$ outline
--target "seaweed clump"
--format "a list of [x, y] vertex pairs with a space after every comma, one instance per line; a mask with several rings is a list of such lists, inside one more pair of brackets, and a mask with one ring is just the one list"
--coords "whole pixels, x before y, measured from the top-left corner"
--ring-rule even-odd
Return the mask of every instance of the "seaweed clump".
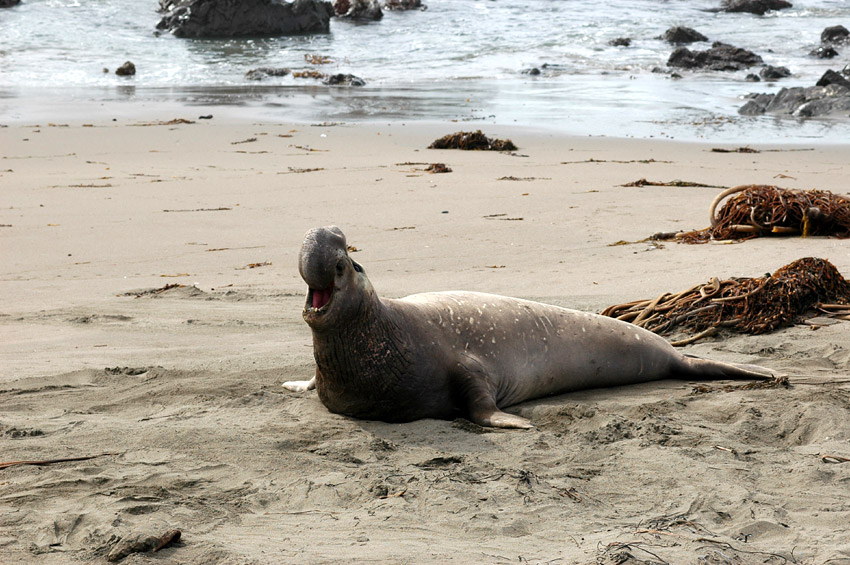
[[510, 151], [515, 151], [517, 148], [513, 142], [509, 139], [490, 139], [480, 130], [473, 132], [464, 132], [462, 131], [447, 135], [434, 141], [429, 147], [429, 149], [450, 149], [473, 150]]
[[[719, 194], [712, 203], [709, 211], [711, 226], [705, 229], [678, 234], [676, 239], [685, 243], [703, 243], [713, 240], [743, 240], [766, 235], [800, 235], [804, 236], [827, 235], [843, 238], [850, 237], [850, 197], [821, 190], [791, 190], [768, 185], [741, 185], [729, 189]], [[720, 202], [733, 195], [715, 216], [715, 211]]]
[[827, 316], [850, 320], [850, 284], [830, 262], [824, 259], [808, 257], [797, 260], [764, 277], [752, 278], [712, 279], [708, 282], [675, 294], [666, 293], [654, 299], [642, 300], [608, 307], [603, 311], [603, 315], [629, 322], [662, 335], [678, 330], [701, 332], [700, 337], [710, 335], [720, 328], [726, 328], [740, 333], [763, 334], [796, 323], [808, 312], [815, 309]]

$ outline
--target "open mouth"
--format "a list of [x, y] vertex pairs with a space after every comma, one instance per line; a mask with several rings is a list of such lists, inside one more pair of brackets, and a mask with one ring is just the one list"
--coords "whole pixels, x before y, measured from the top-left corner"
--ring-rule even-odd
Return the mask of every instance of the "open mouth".
[[308, 293], [307, 302], [310, 309], [314, 311], [320, 311], [330, 302], [333, 291], [333, 286], [331, 286], [326, 289], [316, 289], [310, 288]]

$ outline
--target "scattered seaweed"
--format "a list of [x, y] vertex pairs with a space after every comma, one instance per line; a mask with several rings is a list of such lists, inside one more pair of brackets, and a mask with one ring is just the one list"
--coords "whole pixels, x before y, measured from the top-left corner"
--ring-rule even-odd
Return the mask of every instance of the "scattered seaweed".
[[424, 169], [425, 171], [433, 174], [450, 173], [452, 172], [452, 169], [443, 163], [431, 163]]
[[830, 262], [824, 259], [810, 257], [797, 260], [779, 269], [775, 273], [756, 278], [736, 278], [721, 280], [715, 277], [708, 282], [675, 294], [666, 293], [654, 299], [635, 301], [606, 308], [601, 314], [629, 322], [662, 335], [667, 335], [676, 330], [699, 333], [693, 338], [673, 344], [678, 345], [711, 335], [721, 327], [742, 333], [763, 334], [795, 323], [811, 310], [818, 310], [825, 315], [842, 319], [850, 314], [850, 284]]
[[333, 61], [330, 57], [318, 54], [304, 54], [304, 59], [308, 64], [317, 65], [331, 64]]
[[673, 163], [673, 161], [661, 160], [657, 160], [653, 158], [637, 160], [610, 160], [590, 158], [589, 159], [577, 161], [564, 161], [559, 164], [570, 164], [593, 163], [612, 163], [625, 164], [638, 163], [642, 164], [663, 163]]
[[284, 174], [295, 173], [297, 174], [314, 172], [326, 170], [322, 167], [310, 168], [306, 168], [288, 167], [288, 172], [279, 172], [276, 174]]
[[710, 152], [723, 153], [759, 153], [762, 151], [755, 149], [751, 148], [747, 146], [735, 148], [734, 149], [718, 148], [712, 148]]
[[450, 149], [473, 150], [510, 151], [515, 151], [517, 148], [513, 142], [509, 139], [504, 140], [493, 138], [489, 138], [480, 130], [473, 132], [464, 132], [462, 131], [447, 135], [434, 141], [429, 147], [429, 149]]
[[296, 78], [309, 78], [320, 79], [325, 78], [325, 74], [319, 71], [312, 69], [305, 70], [292, 72], [292, 76]]
[[632, 182], [620, 185], [618, 186], [627, 187], [660, 186], [681, 187], [698, 187], [721, 188], [727, 188], [727, 187], [696, 182], [677, 180], [667, 182], [649, 181], [645, 178], [642, 178]]
[[712, 148], [710, 152], [723, 153], [740, 153], [749, 154], [765, 152], [791, 152], [810, 151], [814, 151], [814, 148], [792, 148], [770, 149], [755, 149], [748, 146], [745, 146], [732, 149], [720, 148]]
[[[162, 126], [171, 125], [190, 124], [194, 124], [194, 121], [182, 118], [176, 118], [171, 120], [165, 121], [160, 120], [156, 121], [133, 124], [129, 124], [132, 126], [139, 126], [143, 127], [150, 126]], [[85, 124], [83, 127], [87, 127]], [[88, 127], [94, 127], [89, 125]]]
[[548, 177], [517, 177], [512, 175], [510, 176], [506, 176], [500, 177], [496, 180], [505, 181], [524, 181], [545, 180], [553, 180]]
[[271, 264], [273, 263], [265, 261], [267, 262], [260, 262], [250, 263], [243, 267], [237, 267], [236, 270], [242, 270], [253, 269], [273, 265]]
[[163, 209], [163, 212], [169, 213], [178, 212], [200, 212], [223, 211], [228, 211], [233, 209], [229, 207], [219, 207], [217, 208], [207, 208], [185, 209]]
[[[800, 235], [804, 236], [830, 235], [842, 238], [850, 237], [850, 197], [821, 190], [791, 190], [768, 185], [741, 185], [723, 191], [713, 200], [709, 211], [711, 226], [704, 229], [678, 234], [677, 239], [682, 242], [692, 244], [703, 243], [713, 240], [743, 240], [766, 235]], [[716, 208], [725, 198], [735, 195], [727, 201], [715, 216]]]
[[145, 296], [159, 295], [175, 288], [182, 288], [186, 286], [178, 283], [171, 283], [158, 288], [127, 292], [117, 296], [131, 296], [135, 298], [139, 298]]

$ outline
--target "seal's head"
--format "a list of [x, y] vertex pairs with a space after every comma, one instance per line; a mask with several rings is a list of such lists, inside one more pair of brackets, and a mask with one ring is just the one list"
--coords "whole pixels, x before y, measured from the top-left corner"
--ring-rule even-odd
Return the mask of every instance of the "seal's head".
[[370, 303], [374, 296], [374, 292], [363, 268], [348, 256], [346, 239], [342, 231], [335, 225], [308, 230], [303, 243], [299, 258], [299, 272], [308, 286], [307, 296], [303, 316], [308, 325], [316, 331], [327, 330], [343, 325], [364, 312], [364, 306]]

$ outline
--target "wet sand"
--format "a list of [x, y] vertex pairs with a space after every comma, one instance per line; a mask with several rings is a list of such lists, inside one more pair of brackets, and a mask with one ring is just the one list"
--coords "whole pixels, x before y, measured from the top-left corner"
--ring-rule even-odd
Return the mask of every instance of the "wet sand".
[[[485, 134], [511, 138], [520, 147], [514, 154], [427, 150], [431, 140], [475, 124], [309, 126], [215, 120], [166, 125], [123, 117], [120, 122], [12, 125], [0, 128], [2, 205], [0, 351], [0, 462], [85, 457], [84, 461], [0, 468], [0, 561], [7, 563], [103, 562], [123, 539], [180, 529], [182, 539], [156, 553], [132, 553], [122, 563], [517, 563], [727, 563], [850, 563], [850, 465], [824, 456], [850, 457], [850, 348], [847, 323], [796, 326], [763, 336], [722, 335], [685, 348], [686, 353], [767, 366], [789, 376], [790, 389], [729, 390], [720, 382], [699, 393], [692, 382], [669, 381], [547, 398], [510, 408], [536, 423], [529, 432], [484, 430], [464, 421], [422, 421], [401, 425], [359, 421], [328, 413], [314, 394], [283, 391], [282, 381], [309, 378], [313, 369], [310, 332], [300, 317], [306, 291], [295, 266], [303, 232], [316, 225], [340, 225], [379, 293], [393, 298], [421, 291], [463, 289], [504, 294], [590, 311], [724, 277], [758, 277], [804, 256], [824, 257], [850, 277], [850, 249], [845, 239], [762, 239], [734, 245], [610, 245], [656, 233], [706, 227], [716, 187], [620, 187], [637, 179], [691, 181], [720, 186], [756, 183], [848, 193], [848, 145], [754, 145], [761, 153], [714, 153], [713, 144], [564, 136], [488, 125]], [[423, 168], [440, 161], [453, 172], [429, 175]]]

